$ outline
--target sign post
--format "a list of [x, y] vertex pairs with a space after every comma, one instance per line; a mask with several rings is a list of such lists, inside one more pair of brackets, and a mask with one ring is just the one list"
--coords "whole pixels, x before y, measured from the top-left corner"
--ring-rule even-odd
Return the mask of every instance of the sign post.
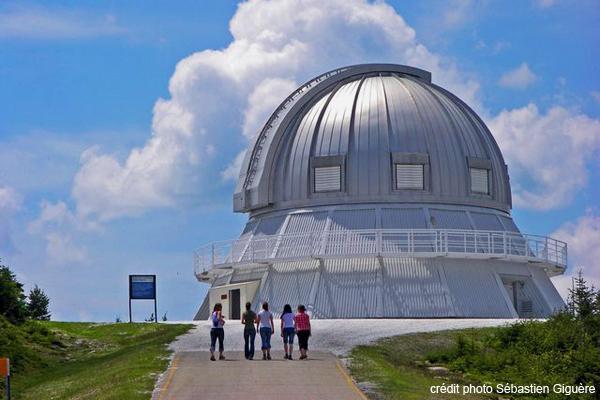
[[129, 275], [129, 322], [132, 323], [131, 300], [154, 300], [154, 317], [156, 323], [157, 321], [157, 310], [156, 287], [156, 275]]
[[8, 358], [0, 358], [0, 376], [1, 376], [5, 378], [6, 386], [6, 396], [7, 400], [10, 400], [11, 396], [10, 387], [10, 362]]

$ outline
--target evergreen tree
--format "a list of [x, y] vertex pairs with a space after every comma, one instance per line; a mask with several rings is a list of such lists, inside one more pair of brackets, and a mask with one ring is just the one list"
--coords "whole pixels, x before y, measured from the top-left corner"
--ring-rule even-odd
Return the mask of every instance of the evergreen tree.
[[27, 307], [23, 290], [23, 285], [17, 281], [15, 276], [7, 266], [0, 265], [0, 314], [4, 316], [9, 321], [15, 324], [23, 323], [27, 317]]
[[586, 282], [583, 277], [581, 270], [580, 270], [577, 277], [574, 280], [574, 288], [569, 290], [569, 294], [570, 302], [569, 306], [578, 317], [584, 319], [592, 315], [593, 315], [596, 298], [597, 296], [593, 287], [588, 287]]
[[28, 305], [29, 314], [32, 319], [41, 320], [50, 320], [51, 315], [48, 309], [49, 304], [50, 300], [43, 290], [36, 285], [30, 292]]

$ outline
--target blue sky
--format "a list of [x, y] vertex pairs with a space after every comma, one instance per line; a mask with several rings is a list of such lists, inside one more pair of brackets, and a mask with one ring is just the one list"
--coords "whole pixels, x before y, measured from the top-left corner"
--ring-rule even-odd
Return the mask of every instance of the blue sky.
[[[479, 112], [491, 128], [507, 158], [515, 200], [513, 214], [522, 231], [556, 236], [569, 241], [571, 262], [593, 279], [600, 279], [600, 201], [600, 75], [600, 5], [594, 1], [440, 2], [292, 1], [254, 1], [238, 7], [237, 2], [93, 2], [89, 1], [9, 2], [0, 3], [0, 256], [29, 288], [36, 283], [49, 293], [55, 318], [70, 320], [112, 320], [127, 313], [127, 275], [131, 273], [158, 273], [160, 315], [167, 312], [169, 319], [190, 319], [207, 290], [192, 277], [191, 253], [201, 243], [238, 236], [246, 217], [230, 211], [236, 159], [277, 102], [300, 83], [321, 72], [343, 65], [362, 62], [398, 62], [432, 70], [434, 82], [453, 90]], [[134, 314], [139, 320], [151, 312], [150, 303], [134, 303]]]

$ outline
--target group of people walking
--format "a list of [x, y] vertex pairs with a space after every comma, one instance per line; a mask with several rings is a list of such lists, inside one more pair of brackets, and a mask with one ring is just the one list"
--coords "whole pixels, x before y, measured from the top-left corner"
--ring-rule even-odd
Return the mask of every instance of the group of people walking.
[[[246, 309], [241, 318], [241, 322], [244, 326], [245, 358], [251, 361], [254, 357], [256, 332], [260, 334], [262, 355], [263, 360], [271, 360], [271, 338], [275, 333], [275, 327], [273, 315], [269, 310], [269, 305], [266, 301], [262, 305], [262, 309], [258, 314], [251, 310], [251, 303], [247, 302]], [[307, 358], [308, 340], [311, 334], [310, 318], [304, 305], [298, 305], [295, 315], [290, 305], [286, 304], [280, 317], [280, 330], [285, 352], [284, 359], [293, 360], [292, 354], [295, 335], [297, 336], [301, 360]], [[215, 361], [216, 342], [219, 342], [219, 359], [224, 361], [224, 332], [225, 318], [222, 314], [222, 305], [218, 303], [214, 306], [211, 318], [212, 326], [210, 334], [211, 338], [211, 360]]]

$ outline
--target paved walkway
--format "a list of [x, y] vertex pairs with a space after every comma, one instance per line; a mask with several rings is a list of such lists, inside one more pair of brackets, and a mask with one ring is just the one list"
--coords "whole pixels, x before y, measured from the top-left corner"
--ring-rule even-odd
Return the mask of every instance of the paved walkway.
[[[371, 343], [379, 338], [411, 333], [512, 324], [517, 320], [471, 319], [380, 319], [360, 320], [312, 320], [313, 335], [310, 340], [310, 359], [306, 361], [284, 361], [282, 351], [273, 351], [273, 361], [260, 361], [260, 350], [257, 351], [258, 360], [248, 361], [243, 358], [243, 325], [238, 321], [228, 321], [225, 327], [225, 347], [228, 360], [211, 362], [208, 354], [210, 325], [207, 321], [194, 322], [197, 326], [171, 343], [170, 347], [175, 353], [170, 367], [160, 378], [153, 395], [154, 400], [179, 399], [213, 399], [226, 400], [253, 397], [259, 400], [279, 399], [290, 400], [296, 399], [341, 400], [366, 399], [354, 385], [337, 357], [344, 357], [355, 345]], [[277, 333], [273, 338], [274, 350], [282, 350], [281, 338]], [[256, 345], [260, 347], [260, 338], [256, 337]], [[295, 346], [297, 358], [297, 342]]]
[[[312, 334], [309, 345], [311, 349], [317, 350], [330, 351], [339, 356], [344, 356], [355, 346], [370, 343], [380, 338], [418, 332], [425, 332], [455, 329], [488, 327], [514, 323], [518, 320], [510, 319], [367, 319], [323, 320], [316, 319], [311, 321], [312, 329]], [[207, 321], [197, 321], [195, 327], [188, 333], [181, 336], [169, 346], [174, 352], [187, 351], [208, 350], [210, 345], [210, 332], [211, 324]], [[239, 351], [244, 349], [243, 334], [244, 325], [237, 321], [227, 321], [225, 328], [225, 349], [229, 351]], [[273, 338], [273, 348], [277, 350], [284, 350], [279, 333], [279, 320], [276, 320], [276, 334]], [[256, 337], [256, 343], [260, 344], [260, 338]]]
[[284, 360], [282, 352], [273, 352], [273, 361], [263, 361], [258, 353], [258, 359], [251, 361], [245, 360], [243, 353], [239, 352], [226, 353], [228, 360], [211, 362], [209, 358], [209, 353], [204, 351], [186, 351], [176, 353], [171, 365], [154, 394], [153, 399], [160, 400], [175, 399], [180, 400], [197, 399], [208, 400], [212, 399], [227, 400], [250, 398], [263, 400], [274, 399], [294, 400], [299, 399], [332, 400], [360, 400], [366, 398], [353, 383], [336, 357], [331, 353], [315, 351], [309, 353], [309, 359], [301, 361], [296, 359], [292, 361]]

